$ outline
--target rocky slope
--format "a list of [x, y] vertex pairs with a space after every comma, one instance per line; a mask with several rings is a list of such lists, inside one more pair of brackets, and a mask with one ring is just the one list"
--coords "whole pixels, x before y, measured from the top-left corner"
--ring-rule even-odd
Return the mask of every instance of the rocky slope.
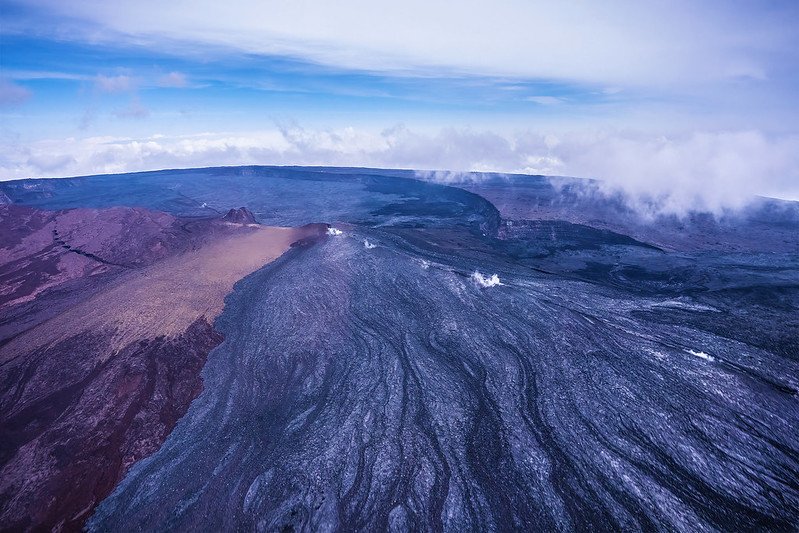
[[[105, 274], [76, 277], [11, 308], [72, 298], [69, 308], [10, 336], [0, 351], [2, 442], [11, 443], [0, 470], [2, 522], [13, 529], [84, 525], [91, 530], [192, 531], [196, 530], [667, 531], [794, 531], [799, 520], [799, 267], [799, 204], [765, 202], [741, 216], [642, 221], [616, 200], [553, 186], [546, 178], [492, 183], [479, 194], [409, 179], [410, 172], [349, 169], [244, 167], [171, 171], [58, 180], [28, 180], [0, 185], [12, 201], [53, 208], [143, 205], [170, 211], [180, 232], [174, 253], [134, 269], [96, 249], [82, 249]], [[272, 245], [287, 246], [287, 232], [218, 218], [243, 204], [266, 224], [295, 225], [314, 220], [336, 220], [335, 227], [309, 229], [290, 250], [261, 269], [257, 259]], [[214, 214], [214, 221], [180, 218]]]
[[234, 283], [284, 252], [294, 241], [322, 231], [319, 227], [304, 229], [233, 226], [219, 220], [182, 220], [163, 213], [127, 208], [46, 212], [11, 206], [3, 208], [2, 267], [5, 344], [0, 349], [0, 518], [5, 529], [52, 528], [79, 529], [96, 504], [110, 492], [132, 464], [156, 450], [202, 387], [200, 373], [208, 353], [223, 337], [211, 327]]
[[719, 326], [732, 320], [719, 300], [670, 299], [534, 271], [503, 254], [483, 255], [478, 242], [465, 235], [343, 228], [312, 247], [296, 249], [238, 285], [219, 323], [226, 340], [210, 355], [203, 376], [207, 386], [157, 453], [136, 465], [88, 523], [90, 530], [402, 531], [793, 530], [799, 515], [797, 411], [798, 362], [685, 321], [664, 324], [663, 317], [711, 316]]

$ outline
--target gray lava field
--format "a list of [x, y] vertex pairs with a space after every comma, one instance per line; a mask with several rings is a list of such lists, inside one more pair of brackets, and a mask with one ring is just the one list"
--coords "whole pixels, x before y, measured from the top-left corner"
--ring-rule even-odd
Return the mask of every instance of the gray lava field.
[[[237, 283], [214, 327], [225, 339], [210, 352], [202, 372], [203, 389], [157, 451], [137, 462], [85, 524], [93, 531], [797, 531], [799, 511], [799, 207], [762, 201], [750, 212], [721, 219], [643, 221], [593, 199], [589, 209], [540, 178], [532, 177], [522, 206], [494, 205], [475, 183], [468, 190], [414, 180], [411, 173], [352, 169], [283, 169], [248, 167], [0, 184], [0, 190], [16, 203], [48, 209], [126, 205], [159, 209], [184, 218], [246, 205], [262, 224], [329, 223], [328, 234], [300, 241], [281, 257]], [[492, 194], [514, 183], [492, 177]]]

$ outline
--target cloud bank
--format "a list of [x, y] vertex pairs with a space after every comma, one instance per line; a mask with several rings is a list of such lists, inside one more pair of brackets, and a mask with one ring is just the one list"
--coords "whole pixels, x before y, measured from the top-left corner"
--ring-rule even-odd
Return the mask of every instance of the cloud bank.
[[723, 79], [763, 80], [775, 77], [786, 53], [796, 59], [798, 9], [795, 2], [771, 2], [739, 1], [732, 6], [723, 0], [652, 2], [613, 0], [602, 2], [544, 2], [524, 0], [498, 0], [491, 2], [467, 0], [456, 5], [446, 0], [406, 0], [402, 2], [370, 2], [362, 0], [341, 0], [337, 2], [240, 0], [227, 2], [200, 0], [191, 3], [138, 0], [65, 2], [58, 0], [26, 0], [25, 6], [60, 17], [59, 28], [73, 35], [82, 32], [87, 40], [127, 41], [156, 47], [170, 44], [171, 49], [192, 53], [200, 43], [250, 53], [297, 57], [314, 63], [356, 70], [424, 73], [446, 70], [456, 73], [571, 80], [603, 84], [653, 85], [708, 82]]
[[380, 131], [350, 128], [337, 130], [305, 129], [295, 125], [263, 131], [234, 134], [205, 134], [171, 137], [157, 135], [146, 138], [89, 137], [22, 143], [7, 143], [0, 147], [0, 179], [127, 172], [153, 169], [246, 164], [348, 166], [418, 169], [447, 169], [424, 173], [421, 177], [452, 183], [475, 178], [466, 171], [486, 171], [598, 178], [601, 192], [625, 192], [633, 203], [658, 212], [683, 213], [692, 210], [712, 212], [744, 206], [755, 194], [799, 200], [799, 136], [770, 137], [755, 131], [719, 133], [698, 133], [672, 138], [626, 133], [562, 134], [558, 135], [523, 132], [508, 136], [492, 132], [466, 129], [446, 129], [433, 133], [423, 133], [400, 126]]

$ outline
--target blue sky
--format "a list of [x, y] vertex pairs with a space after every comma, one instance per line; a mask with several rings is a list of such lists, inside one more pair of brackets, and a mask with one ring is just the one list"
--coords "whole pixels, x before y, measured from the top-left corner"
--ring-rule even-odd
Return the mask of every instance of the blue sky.
[[[459, 75], [439, 76], [370, 72], [326, 66], [296, 58], [247, 53], [208, 45], [206, 55], [165, 53], [159, 48], [126, 43], [95, 43], [57, 40], [40, 36], [13, 34], [4, 36], [4, 76], [29, 92], [31, 96], [7, 115], [17, 131], [38, 135], [48, 130], [65, 134], [94, 129], [93, 121], [86, 121], [87, 112], [98, 120], [106, 119], [104, 127], [127, 132], [141, 124], [117, 123], [113, 119], [134, 102], [142, 106], [141, 116], [123, 118], [153, 118], [142, 131], [161, 127], [163, 133], [186, 133], [204, 124], [213, 129], [251, 128], [267, 122], [296, 121], [317, 125], [407, 122], [429, 126], [520, 124], [532, 119], [558, 120], [569, 115], [604, 115], [620, 112], [637, 97], [629, 93], [620, 98], [618, 89], [599, 87], [594, 84], [494, 76]], [[51, 124], [57, 115], [59, 124]]]
[[[795, 2], [710, 1], [555, 3], [508, 0], [493, 2], [367, 2], [261, 1], [195, 2], [2, 0], [2, 72], [0, 76], [0, 179], [222, 164], [328, 164], [535, 172], [598, 177], [634, 191], [665, 195], [676, 180], [688, 196], [706, 203], [733, 204], [748, 193], [799, 198], [799, 140], [799, 5]], [[728, 188], [719, 200], [708, 197]]]

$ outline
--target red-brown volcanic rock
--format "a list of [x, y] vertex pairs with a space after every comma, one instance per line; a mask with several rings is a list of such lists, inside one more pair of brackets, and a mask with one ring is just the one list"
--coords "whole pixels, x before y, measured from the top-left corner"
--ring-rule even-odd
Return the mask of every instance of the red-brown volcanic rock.
[[184, 228], [185, 223], [168, 214], [139, 208], [81, 209], [53, 212], [12, 205], [0, 205], [0, 343], [88, 297], [98, 288], [117, 276], [129, 270], [144, 266], [193, 246], [200, 236], [190, 233]]
[[3, 529], [79, 529], [98, 502], [107, 495], [133, 463], [156, 450], [203, 387], [200, 374], [208, 352], [222, 340], [211, 326], [234, 282], [282, 254], [295, 241], [320, 230], [316, 228], [294, 229], [231, 224], [218, 220], [187, 221], [147, 210], [124, 208], [46, 212], [12, 206], [0, 206], [0, 308], [4, 343], [0, 348], [0, 523]]

